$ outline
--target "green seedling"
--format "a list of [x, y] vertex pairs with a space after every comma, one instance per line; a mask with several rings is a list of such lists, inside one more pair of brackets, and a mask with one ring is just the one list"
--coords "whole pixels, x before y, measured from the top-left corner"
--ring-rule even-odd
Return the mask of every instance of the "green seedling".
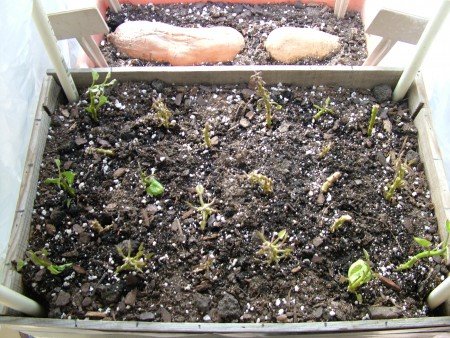
[[89, 105], [86, 109], [93, 121], [98, 122], [98, 113], [101, 107], [107, 103], [108, 103], [108, 99], [105, 93], [105, 88], [112, 86], [116, 83], [116, 79], [114, 79], [109, 82], [107, 82], [111, 76], [111, 72], [108, 72], [103, 82], [103, 83], [96, 84], [96, 82], [99, 78], [99, 74], [94, 70], [92, 72], [92, 85], [88, 88], [87, 93], [89, 96]]
[[341, 178], [342, 174], [342, 173], [338, 171], [329, 176], [326, 180], [321, 187], [321, 192], [326, 193], [327, 193], [330, 188]]
[[360, 288], [360, 287], [367, 283], [378, 275], [372, 271], [370, 264], [370, 259], [368, 254], [366, 250], [362, 250], [364, 251], [364, 259], [359, 259], [351, 265], [348, 271], [348, 291], [355, 294], [357, 299], [359, 303], [362, 303], [362, 295], [356, 291]]
[[320, 119], [325, 113], [330, 114], [334, 114], [334, 111], [329, 107], [330, 103], [330, 97], [327, 97], [323, 106], [315, 105], [314, 103], [313, 107], [317, 109], [317, 113], [313, 116], [313, 120], [316, 121]]
[[128, 241], [127, 255], [124, 254], [123, 250], [120, 246], [116, 246], [118, 254], [122, 257], [123, 263], [122, 265], [116, 268], [115, 273], [117, 274], [122, 271], [127, 270], [141, 272], [143, 272], [142, 268], [147, 264], [147, 261], [155, 254], [149, 253], [151, 254], [145, 254], [144, 249], [144, 245], [145, 244], [141, 243], [136, 254], [137, 255], [132, 256], [131, 241]]
[[404, 164], [400, 163], [397, 167], [395, 178], [389, 186], [385, 188], [384, 198], [388, 201], [391, 201], [396, 191], [405, 185], [405, 181], [404, 179], [406, 172], [407, 168], [406, 164]]
[[56, 265], [51, 262], [48, 258], [48, 252], [46, 249], [42, 249], [42, 250], [34, 252], [30, 250], [26, 252], [26, 254], [28, 258], [31, 262], [37, 266], [40, 266], [46, 268], [51, 274], [56, 275], [60, 274], [61, 273], [66, 269], [72, 267], [73, 263], [68, 263], [60, 265]]
[[164, 127], [168, 129], [169, 128], [173, 125], [171, 121], [171, 119], [173, 115], [172, 111], [168, 108], [161, 98], [155, 100], [152, 105], [152, 108], [155, 112], [155, 118], [159, 124], [159, 127], [163, 126]]
[[400, 271], [412, 268], [415, 263], [422, 259], [430, 257], [441, 257], [445, 258], [447, 254], [449, 234], [450, 232], [450, 220], [446, 220], [446, 225], [447, 235], [445, 240], [437, 245], [436, 247], [432, 248], [432, 243], [426, 239], [418, 237], [414, 237], [414, 241], [420, 246], [425, 249], [425, 250], [418, 253], [412, 257], [406, 262], [402, 264], [397, 267], [396, 271]]
[[329, 143], [323, 147], [318, 155], [318, 158], [321, 159], [325, 157], [330, 151], [333, 145], [333, 142], [331, 142]]
[[205, 125], [203, 129], [203, 133], [204, 143], [207, 148], [211, 148], [212, 145], [210, 135], [210, 127], [208, 123], [205, 123]]
[[273, 121], [273, 110], [281, 110], [282, 106], [270, 99], [270, 93], [265, 87], [265, 83], [262, 78], [259, 72], [251, 76], [250, 81], [256, 85], [256, 92], [259, 97], [257, 104], [257, 110], [260, 111], [264, 108], [265, 114], [266, 128], [271, 128]]
[[260, 174], [255, 170], [256, 171], [252, 171], [249, 175], [248, 173], [247, 176], [249, 180], [252, 185], [259, 185], [263, 191], [264, 193], [268, 194], [273, 192], [273, 183], [272, 179], [262, 174]]
[[341, 227], [347, 222], [351, 222], [352, 221], [352, 217], [349, 215], [343, 215], [336, 220], [330, 228], [330, 232], [333, 233]]
[[144, 172], [142, 171], [141, 170], [140, 175], [141, 182], [144, 186], [147, 194], [153, 197], [161, 197], [164, 192], [164, 186], [157, 180], [153, 174], [152, 172], [152, 175], [148, 175]]
[[376, 104], [372, 106], [371, 115], [368, 128], [367, 133], [370, 138], [371, 134], [372, 136], [373, 128], [375, 124], [376, 117], [380, 107], [378, 104]]
[[214, 204], [214, 199], [210, 202], [209, 203], [205, 203], [203, 199], [203, 196], [205, 192], [204, 187], [201, 185], [197, 185], [195, 189], [199, 199], [200, 206], [195, 208], [192, 204], [188, 203], [190, 207], [191, 207], [201, 214], [202, 219], [200, 223], [200, 229], [203, 230], [206, 228], [207, 222], [209, 218], [213, 213], [218, 211], [210, 207]]
[[115, 152], [114, 151], [110, 149], [98, 148], [93, 147], [89, 147], [86, 149], [86, 153], [91, 154], [97, 154], [110, 157], [114, 157], [115, 156]]
[[264, 236], [263, 232], [257, 231], [256, 233], [263, 243], [262, 244], [260, 250], [255, 254], [260, 255], [265, 255], [267, 259], [266, 262], [269, 266], [273, 263], [278, 264], [280, 260], [288, 257], [292, 252], [292, 248], [283, 248], [288, 237], [286, 229], [284, 229], [273, 235], [270, 241]]
[[76, 192], [73, 186], [76, 174], [71, 171], [61, 171], [61, 163], [60, 159], [55, 159], [54, 161], [58, 170], [58, 178], [48, 178], [43, 182], [46, 184], [52, 184], [56, 185], [66, 193], [70, 197], [66, 201], [67, 206], [70, 207], [71, 199], [75, 197]]

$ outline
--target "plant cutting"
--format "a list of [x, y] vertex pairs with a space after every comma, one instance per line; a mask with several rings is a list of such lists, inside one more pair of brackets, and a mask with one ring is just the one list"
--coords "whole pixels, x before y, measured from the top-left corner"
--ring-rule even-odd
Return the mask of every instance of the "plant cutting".
[[89, 147], [87, 148], [86, 149], [86, 153], [91, 154], [97, 154], [110, 157], [114, 157], [115, 156], [115, 152], [114, 151], [110, 149], [98, 148], [93, 147]]
[[400, 271], [412, 268], [416, 263], [422, 259], [433, 257], [440, 257], [444, 258], [447, 256], [449, 233], [450, 235], [450, 220], [446, 220], [446, 230], [447, 232], [446, 239], [433, 248], [433, 246], [431, 242], [424, 238], [418, 237], [414, 237], [414, 241], [420, 246], [424, 249], [424, 250], [411, 257], [408, 261], [400, 265], [396, 269], [396, 271]]
[[342, 215], [336, 220], [330, 228], [330, 232], [333, 233], [343, 226], [345, 222], [350, 222], [352, 221], [352, 217], [349, 215]]
[[321, 192], [325, 193], [342, 177], [342, 173], [338, 171], [328, 177], [321, 187]]
[[150, 196], [155, 197], [159, 197], [163, 195], [164, 191], [164, 186], [155, 178], [154, 173], [153, 171], [151, 175], [148, 175], [143, 171], [141, 169], [140, 174], [141, 183], [144, 185], [146, 193]]
[[[48, 258], [48, 251], [45, 249], [43, 249], [35, 252], [29, 249], [26, 253], [27, 257], [31, 262], [37, 266], [45, 268], [53, 275], [57, 275], [61, 273], [72, 266], [72, 263], [67, 263], [59, 265], [53, 264]], [[17, 263], [17, 271], [20, 272], [27, 263], [20, 259]]]
[[387, 201], [391, 201], [396, 191], [405, 185], [405, 181], [404, 179], [406, 172], [407, 168], [406, 164], [404, 164], [400, 162], [398, 162], [396, 170], [395, 177], [390, 185], [386, 187], [385, 188], [384, 196]]
[[255, 170], [246, 175], [252, 185], [259, 185], [259, 186], [265, 194], [268, 194], [273, 192], [273, 183], [272, 179], [262, 174], [261, 174], [257, 172], [259, 171]]
[[127, 247], [127, 254], [125, 255], [122, 247], [118, 246], [116, 248], [118, 253], [122, 258], [123, 264], [117, 267], [115, 271], [116, 275], [122, 271], [126, 270], [139, 272], [143, 272], [142, 268], [146, 266], [147, 262], [154, 254], [146, 254], [144, 251], [144, 245], [142, 242], [139, 246], [137, 253], [132, 257], [132, 251], [131, 242], [132, 241], [128, 240]]
[[314, 104], [314, 108], [316, 108], [317, 112], [313, 117], [313, 120], [316, 121], [320, 119], [324, 114], [334, 114], [334, 110], [329, 107], [330, 105], [331, 100], [330, 97], [327, 97], [323, 105], [323, 106], [318, 105]]
[[68, 197], [65, 204], [69, 207], [71, 202], [72, 198], [74, 198], [76, 194], [75, 188], [73, 186], [76, 174], [71, 171], [61, 171], [61, 163], [60, 159], [54, 159], [55, 164], [58, 170], [58, 177], [54, 178], [47, 178], [43, 183], [56, 185], [66, 193]]
[[171, 119], [173, 115], [172, 111], [169, 109], [161, 98], [159, 98], [154, 101], [151, 108], [155, 111], [155, 119], [159, 125], [159, 127], [163, 126], [167, 129], [171, 127], [175, 124], [175, 121], [172, 121]]
[[99, 122], [98, 115], [99, 111], [101, 107], [108, 103], [108, 99], [105, 94], [106, 88], [110, 87], [117, 83], [115, 79], [108, 82], [111, 76], [111, 72], [108, 72], [103, 82], [98, 84], [95, 83], [99, 78], [98, 72], [92, 69], [92, 85], [88, 88], [87, 93], [89, 97], [89, 106], [85, 109], [89, 114], [91, 118], [94, 122]]
[[281, 110], [282, 106], [275, 102], [270, 98], [270, 92], [265, 88], [265, 84], [260, 73], [256, 73], [250, 77], [250, 82], [256, 86], [256, 92], [259, 97], [257, 101], [257, 111], [265, 110], [265, 120], [267, 128], [271, 128], [273, 123], [273, 110]]
[[369, 137], [372, 136], [373, 127], [374, 127], [376, 119], [377, 114], [380, 108], [378, 104], [376, 104], [372, 106], [370, 119], [368, 128], [367, 133]]
[[205, 125], [203, 129], [203, 134], [204, 144], [207, 148], [211, 148], [212, 145], [210, 135], [210, 127], [208, 123], [205, 123]]
[[271, 240], [268, 240], [264, 235], [263, 231], [257, 231], [256, 233], [262, 242], [262, 244], [260, 248], [256, 254], [266, 256], [266, 263], [269, 265], [274, 264], [272, 263], [278, 264], [280, 260], [288, 257], [292, 252], [292, 247], [285, 248], [285, 243], [288, 238], [286, 229], [280, 231], [272, 236]]
[[208, 203], [204, 202], [203, 196], [205, 192], [204, 186], [200, 184], [196, 186], [195, 190], [198, 196], [200, 205], [201, 206], [195, 207], [192, 204], [188, 203], [191, 207], [201, 214], [202, 219], [200, 222], [200, 229], [203, 231], [206, 227], [209, 217], [214, 213], [218, 211], [216, 210], [211, 207], [214, 203], [214, 199], [210, 202]]

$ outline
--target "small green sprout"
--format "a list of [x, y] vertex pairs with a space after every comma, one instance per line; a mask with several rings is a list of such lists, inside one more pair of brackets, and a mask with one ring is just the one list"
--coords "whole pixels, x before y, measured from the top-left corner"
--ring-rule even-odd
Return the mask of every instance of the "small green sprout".
[[98, 148], [93, 147], [89, 147], [86, 149], [86, 153], [91, 154], [97, 154], [110, 157], [114, 157], [115, 156], [115, 152], [114, 151], [110, 149]]
[[56, 265], [51, 262], [48, 258], [48, 252], [46, 249], [42, 249], [42, 250], [34, 252], [30, 250], [26, 252], [26, 256], [27, 255], [29, 260], [35, 264], [36, 266], [40, 266], [46, 268], [51, 274], [56, 275], [60, 274], [61, 273], [66, 269], [72, 267], [73, 263], [68, 263], [60, 265]]
[[146, 261], [150, 259], [154, 254], [150, 253], [145, 255], [144, 249], [144, 245], [142, 242], [140, 245], [137, 253], [133, 256], [131, 255], [132, 251], [130, 239], [128, 242], [127, 255], [124, 254], [123, 250], [120, 246], [116, 246], [117, 252], [122, 257], [123, 263], [122, 265], [116, 268], [115, 273], [117, 274], [122, 271], [126, 270], [137, 271], [142, 273], [143, 272], [142, 268], [148, 263]]
[[325, 113], [330, 114], [334, 114], [334, 111], [329, 107], [330, 101], [330, 97], [327, 97], [323, 106], [315, 105], [314, 103], [313, 107], [317, 109], [317, 113], [313, 116], [313, 120], [316, 121], [320, 119]]
[[250, 81], [256, 85], [256, 92], [259, 97], [257, 104], [257, 111], [261, 111], [263, 107], [265, 111], [266, 127], [271, 128], [273, 121], [273, 110], [281, 110], [282, 106], [270, 99], [270, 93], [265, 87], [265, 83], [262, 78], [261, 73], [258, 72], [251, 76]]
[[372, 135], [373, 128], [375, 124], [376, 117], [380, 107], [378, 104], [376, 104], [372, 106], [371, 115], [369, 122], [368, 130], [367, 133], [369, 137]]
[[170, 119], [171, 119], [173, 115], [172, 111], [168, 108], [161, 98], [155, 100], [152, 105], [152, 108], [155, 112], [155, 118], [158, 122], [159, 123], [159, 127], [163, 126], [168, 129], [169, 128], [173, 125], [173, 124]]
[[367, 251], [363, 249], [364, 253], [364, 259], [359, 259], [351, 265], [348, 271], [348, 291], [355, 294], [357, 299], [359, 303], [362, 303], [362, 295], [356, 291], [362, 286], [367, 283], [378, 275], [372, 271], [370, 264], [370, 259]]
[[349, 215], [343, 215], [336, 220], [330, 228], [330, 232], [333, 233], [341, 227], [347, 222], [351, 222], [352, 221], [352, 217]]
[[17, 272], [21, 272], [21, 271], [27, 264], [28, 263], [24, 260], [21, 259], [17, 260], [16, 265], [16, 270]]
[[103, 83], [95, 84], [95, 83], [99, 78], [99, 73], [92, 69], [92, 85], [88, 88], [87, 93], [89, 96], [89, 105], [86, 109], [93, 121], [98, 122], [98, 113], [101, 107], [107, 103], [109, 99], [105, 95], [105, 88], [112, 86], [116, 83], [116, 79], [114, 79], [109, 82], [107, 82], [111, 76], [111, 72], [108, 72], [105, 78]]
[[330, 151], [333, 145], [333, 142], [331, 142], [329, 143], [323, 147], [318, 155], [318, 158], [321, 159], [325, 157]]
[[210, 135], [210, 127], [208, 123], [205, 123], [205, 125], [203, 129], [203, 133], [204, 143], [207, 148], [211, 148], [212, 145]]
[[340, 179], [342, 175], [342, 173], [338, 171], [329, 176], [326, 180], [321, 187], [321, 192], [325, 193]]
[[75, 197], [76, 192], [73, 186], [76, 174], [71, 171], [61, 171], [61, 163], [60, 159], [55, 159], [54, 161], [58, 170], [58, 178], [48, 178], [43, 182], [46, 184], [52, 184], [56, 185], [61, 189], [66, 192], [69, 197], [66, 202], [67, 206], [70, 207], [71, 199]]
[[280, 260], [288, 257], [292, 252], [292, 248], [282, 248], [285, 246], [285, 242], [288, 238], [286, 228], [273, 235], [270, 241], [264, 236], [263, 232], [257, 231], [256, 233], [263, 243], [262, 244], [260, 250], [255, 254], [260, 255], [265, 255], [267, 259], [266, 262], [269, 266], [273, 263], [278, 264]]
[[414, 237], [414, 241], [419, 245], [425, 249], [424, 251], [418, 253], [414, 256], [410, 258], [407, 262], [402, 264], [397, 267], [396, 271], [400, 271], [412, 268], [415, 263], [422, 259], [430, 257], [441, 257], [445, 258], [447, 254], [448, 244], [450, 229], [450, 220], [446, 220], [446, 225], [447, 235], [445, 240], [437, 245], [436, 247], [432, 248], [432, 243], [426, 239], [418, 237]]
[[263, 191], [264, 193], [268, 194], [273, 192], [273, 183], [272, 179], [262, 174], [259, 174], [256, 169], [249, 174], [247, 174], [247, 176], [249, 180], [252, 185], [259, 185]]
[[155, 177], [153, 172], [152, 175], [148, 175], [144, 172], [140, 170], [140, 176], [141, 182], [144, 186], [147, 194], [153, 197], [161, 197], [164, 192], [164, 187]]
[[404, 164], [400, 163], [397, 167], [396, 174], [394, 179], [391, 184], [387, 187], [385, 187], [385, 191], [384, 196], [387, 201], [391, 201], [397, 189], [399, 189], [405, 185], [405, 182], [404, 177], [406, 173], [407, 168], [406, 164]]
[[200, 206], [195, 208], [192, 204], [188, 203], [194, 209], [201, 214], [202, 218], [201, 222], [200, 223], [200, 229], [203, 230], [206, 228], [207, 222], [209, 218], [213, 213], [218, 211], [210, 207], [214, 204], [214, 198], [211, 202], [207, 203], [204, 202], [203, 197], [205, 191], [203, 186], [201, 185], [197, 185], [195, 189], [199, 199]]

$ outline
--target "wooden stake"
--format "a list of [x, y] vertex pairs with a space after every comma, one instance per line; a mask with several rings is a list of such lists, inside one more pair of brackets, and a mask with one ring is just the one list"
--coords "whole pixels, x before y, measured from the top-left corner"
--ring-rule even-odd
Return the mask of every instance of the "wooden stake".
[[334, 10], [334, 14], [340, 19], [344, 18], [346, 13], [349, 2], [349, 0], [336, 0], [335, 3]]
[[121, 6], [118, 0], [108, 0], [108, 2], [110, 9], [111, 9], [116, 13], [120, 12], [121, 10]]

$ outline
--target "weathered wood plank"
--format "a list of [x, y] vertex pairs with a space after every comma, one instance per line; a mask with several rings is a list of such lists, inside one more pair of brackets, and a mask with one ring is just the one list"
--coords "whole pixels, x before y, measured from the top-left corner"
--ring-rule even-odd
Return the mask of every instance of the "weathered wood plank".
[[[104, 333], [111, 332], [121, 332], [125, 334], [138, 333], [145, 333], [153, 337], [171, 337], [196, 336], [207, 337], [212, 336], [216, 337], [220, 334], [233, 334], [233, 337], [247, 337], [251, 334], [255, 335], [276, 336], [288, 335], [292, 337], [309, 334], [328, 333], [329, 337], [337, 335], [347, 336], [351, 335], [361, 337], [372, 337], [379, 334], [392, 335], [405, 335], [425, 337], [431, 337], [440, 332], [450, 332], [450, 317], [432, 317], [407, 319], [352, 321], [336, 322], [292, 323], [288, 324], [266, 323], [257, 324], [253, 323], [162, 323], [110, 321], [75, 320], [66, 320], [39, 318], [0, 317], [0, 324], [12, 328], [20, 328], [24, 333], [34, 329], [34, 332], [63, 332], [65, 328], [81, 334], [97, 330]], [[316, 335], [313, 337], [321, 337]]]
[[[225, 66], [207, 66], [193, 67], [140, 67], [101, 69], [96, 69], [103, 77], [110, 69], [114, 78], [121, 82], [132, 81], [150, 81], [158, 79], [171, 84], [222, 84], [247, 83], [250, 77], [256, 71], [261, 71], [264, 79], [269, 84], [276, 84], [280, 82], [286, 84], [295, 84], [304, 86], [321, 85], [332, 85], [350, 88], [370, 88], [380, 84], [396, 85], [403, 70], [399, 68], [341, 66], [337, 67], [321, 66], [235, 66], [231, 67]], [[78, 88], [88, 87], [92, 81], [90, 69], [79, 69], [70, 71]], [[49, 71], [49, 74], [55, 76], [54, 71]]]
[[116, 13], [120, 12], [121, 10], [121, 6], [118, 0], [107, 0], [109, 5], [110, 9]]
[[[23, 258], [27, 246], [30, 230], [31, 216], [37, 188], [38, 177], [49, 126], [50, 120], [43, 108], [45, 102], [49, 102], [48, 95], [55, 95], [58, 91], [55, 87], [54, 79], [47, 76], [43, 83], [38, 104], [36, 109], [35, 118], [29, 145], [19, 194], [19, 199], [16, 207], [16, 211], [8, 245], [8, 251], [6, 255], [4, 273], [1, 280], [1, 284], [18, 292], [22, 292], [21, 276], [11, 266], [11, 261]], [[0, 307], [0, 314], [4, 314], [8, 311], [5, 307]]]

